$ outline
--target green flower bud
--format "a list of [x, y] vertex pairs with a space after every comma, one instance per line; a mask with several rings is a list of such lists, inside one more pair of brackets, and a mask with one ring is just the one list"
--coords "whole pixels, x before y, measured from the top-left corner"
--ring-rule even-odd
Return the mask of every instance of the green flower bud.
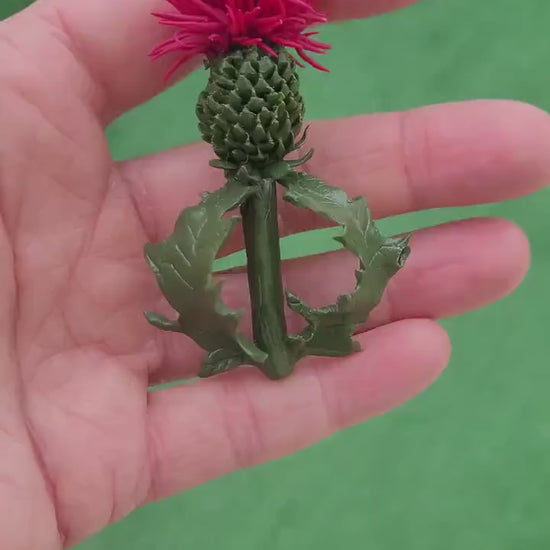
[[248, 164], [260, 168], [280, 161], [295, 148], [295, 140], [301, 129], [304, 113], [304, 103], [299, 91], [299, 80], [294, 61], [285, 49], [279, 49], [277, 59], [256, 47], [238, 49], [209, 62], [210, 76], [207, 86], [200, 95], [196, 109], [200, 130], [204, 140], [212, 145], [217, 156], [224, 162], [239, 166]]

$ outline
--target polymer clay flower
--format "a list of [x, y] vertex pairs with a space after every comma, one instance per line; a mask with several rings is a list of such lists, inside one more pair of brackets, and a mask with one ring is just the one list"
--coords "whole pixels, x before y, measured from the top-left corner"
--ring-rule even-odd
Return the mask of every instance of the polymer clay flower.
[[[146, 246], [146, 257], [168, 302], [180, 314], [175, 321], [150, 312], [146, 317], [156, 328], [186, 334], [207, 351], [200, 374], [204, 378], [244, 365], [255, 366], [274, 380], [288, 376], [303, 356], [346, 356], [359, 350], [352, 334], [378, 303], [390, 278], [403, 266], [409, 252], [409, 237], [383, 238], [377, 230], [364, 198], [351, 199], [341, 190], [296, 169], [312, 156], [311, 150], [298, 160], [288, 160], [288, 155], [302, 148], [306, 140], [306, 132], [300, 137], [305, 112], [304, 101], [300, 93], [297, 57], [318, 69], [325, 70], [309, 53], [324, 54], [330, 47], [313, 39], [308, 27], [327, 21], [307, 0], [168, 0], [174, 11], [154, 14], [163, 25], [176, 28], [173, 36], [156, 47], [151, 54], [154, 60], [169, 54], [178, 57], [167, 77], [194, 56], [205, 55], [209, 79], [197, 102], [196, 113], [203, 139], [211, 145], [217, 157], [210, 165], [223, 170], [228, 182], [216, 192], [205, 194], [199, 205], [183, 210], [169, 239]], [[336, 304], [314, 309], [283, 288], [277, 213], [277, 183], [284, 187], [284, 199], [299, 207], [310, 209], [343, 227], [343, 233], [335, 239], [359, 258], [356, 289], [351, 293], [340, 297]], [[220, 299], [220, 286], [213, 277], [213, 266], [216, 256], [240, 219], [244, 232], [254, 334], [249, 339], [238, 330], [241, 313], [227, 307]], [[307, 326], [300, 334], [288, 334], [284, 305], [305, 319]], [[240, 208], [240, 217], [227, 218], [227, 213]]]

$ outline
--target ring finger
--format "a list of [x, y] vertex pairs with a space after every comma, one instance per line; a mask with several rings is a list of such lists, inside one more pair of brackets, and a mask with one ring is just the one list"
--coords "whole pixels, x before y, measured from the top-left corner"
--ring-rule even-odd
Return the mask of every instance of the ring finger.
[[[423, 318], [438, 319], [465, 312], [498, 299], [512, 290], [522, 279], [529, 265], [529, 246], [521, 230], [509, 222], [498, 219], [472, 219], [422, 230], [414, 235], [411, 255], [406, 266], [390, 283], [381, 303], [373, 313], [367, 326], [359, 327], [359, 331], [407, 318]], [[346, 253], [336, 252], [287, 262], [284, 267], [285, 286], [314, 306], [325, 305], [335, 300], [336, 296], [353, 288], [353, 276], [356, 260]], [[204, 353], [188, 339], [180, 334], [161, 333], [164, 355], [160, 369], [153, 373], [151, 383], [166, 382], [196, 375]], [[248, 290], [245, 272], [224, 275], [224, 299], [233, 307], [246, 308], [248, 300]], [[241, 329], [247, 333], [251, 332], [249, 314], [244, 314]], [[296, 317], [288, 316], [289, 331], [295, 332], [299, 330]]]

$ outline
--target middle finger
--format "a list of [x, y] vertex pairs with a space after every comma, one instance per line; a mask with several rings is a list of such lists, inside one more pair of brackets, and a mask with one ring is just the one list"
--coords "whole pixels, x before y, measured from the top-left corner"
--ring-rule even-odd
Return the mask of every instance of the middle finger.
[[[402, 113], [377, 114], [313, 123], [308, 145], [315, 148], [316, 153], [305, 169], [330, 184], [342, 187], [351, 197], [365, 195], [376, 219], [415, 210], [501, 201], [528, 194], [542, 188], [550, 178], [550, 117], [544, 112], [528, 105], [506, 101], [477, 101], [426, 107]], [[197, 203], [200, 192], [213, 190], [224, 184], [223, 173], [208, 166], [208, 161], [213, 155], [209, 145], [196, 143], [157, 154], [121, 163], [118, 168], [132, 195], [149, 238], [153, 240], [164, 238], [170, 233], [181, 209]], [[326, 222], [313, 214], [284, 203], [280, 210], [281, 234], [285, 235], [326, 226]], [[243, 248], [238, 230], [227, 252]]]

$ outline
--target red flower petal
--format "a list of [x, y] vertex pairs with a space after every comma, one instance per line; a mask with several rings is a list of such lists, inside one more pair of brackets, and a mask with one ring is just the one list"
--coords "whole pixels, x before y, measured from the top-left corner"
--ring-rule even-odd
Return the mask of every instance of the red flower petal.
[[169, 53], [180, 52], [181, 57], [170, 71], [167, 78], [184, 63], [193, 56], [203, 54], [209, 57], [214, 57], [226, 52], [234, 45], [256, 45], [271, 55], [276, 55], [273, 46], [277, 45], [295, 48], [299, 56], [315, 68], [326, 71], [324, 67], [311, 58], [306, 52], [323, 53], [331, 47], [327, 44], [322, 43], [311, 38], [317, 32], [304, 32], [312, 25], [326, 22], [325, 15], [315, 10], [311, 4], [311, 0], [166, 0], [176, 9], [178, 13], [154, 13], [160, 23], [177, 29], [173, 37], [156, 46], [149, 55], [155, 60]]

